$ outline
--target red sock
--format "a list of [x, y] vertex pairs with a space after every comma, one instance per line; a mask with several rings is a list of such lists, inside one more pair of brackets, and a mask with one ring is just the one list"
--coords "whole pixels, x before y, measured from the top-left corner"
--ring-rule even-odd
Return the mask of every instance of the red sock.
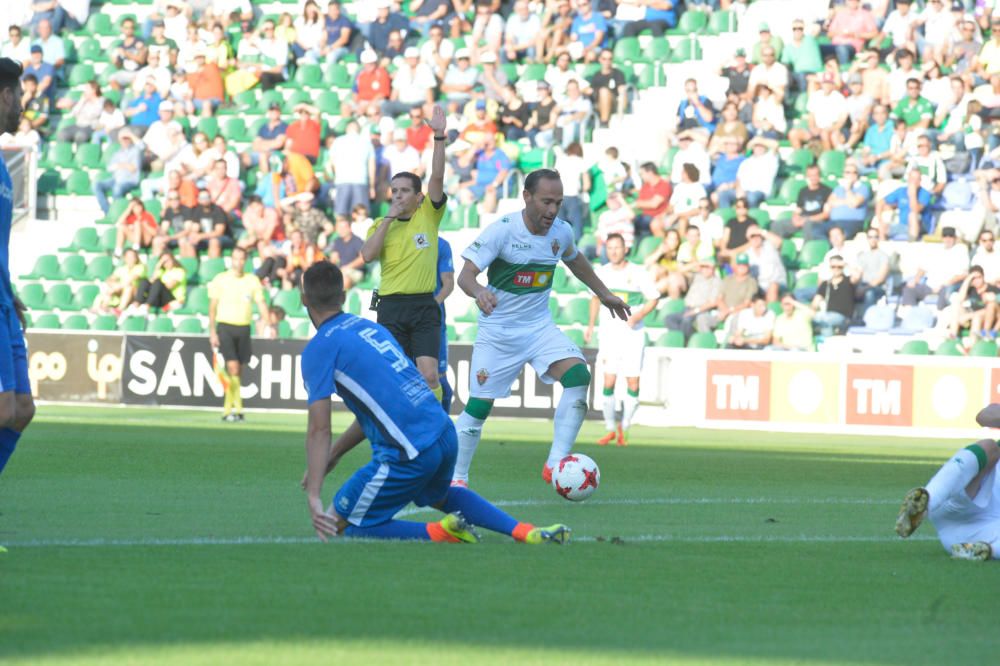
[[512, 532], [512, 536], [515, 540], [523, 542], [530, 531], [534, 529], [534, 525], [527, 523], [519, 522]]
[[427, 533], [432, 541], [439, 542], [459, 543], [458, 539], [452, 536], [437, 522], [431, 522], [426, 524]]

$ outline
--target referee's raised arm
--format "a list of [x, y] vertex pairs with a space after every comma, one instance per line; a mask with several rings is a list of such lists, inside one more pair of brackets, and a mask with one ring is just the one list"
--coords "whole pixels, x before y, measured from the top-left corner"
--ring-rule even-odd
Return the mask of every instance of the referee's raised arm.
[[445, 155], [446, 133], [446, 117], [444, 111], [439, 105], [435, 105], [428, 124], [433, 131], [433, 147], [431, 167], [431, 172], [428, 183], [428, 195], [432, 203], [437, 206], [443, 202], [444, 194]]

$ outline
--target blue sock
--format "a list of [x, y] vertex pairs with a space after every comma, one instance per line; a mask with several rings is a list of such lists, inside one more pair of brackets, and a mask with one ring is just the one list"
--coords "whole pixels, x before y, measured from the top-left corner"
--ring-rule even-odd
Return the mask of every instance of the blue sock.
[[514, 531], [519, 522], [497, 507], [471, 490], [459, 487], [451, 487], [442, 509], [448, 514], [459, 510], [467, 521], [472, 524], [492, 531], [513, 536]]
[[16, 448], [21, 433], [9, 428], [0, 429], [0, 473], [2, 473], [8, 461]]
[[425, 523], [397, 520], [392, 520], [386, 523], [369, 527], [357, 527], [350, 524], [343, 533], [346, 537], [384, 539], [411, 540], [431, 540]]
[[439, 382], [442, 389], [442, 397], [441, 402], [445, 412], [450, 414], [450, 407], [454, 393], [447, 379], [446, 373], [439, 378]]

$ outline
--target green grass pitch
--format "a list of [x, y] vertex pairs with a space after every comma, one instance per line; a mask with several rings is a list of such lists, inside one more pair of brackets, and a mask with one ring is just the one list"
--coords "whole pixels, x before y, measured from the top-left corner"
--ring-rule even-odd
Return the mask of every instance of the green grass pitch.
[[[568, 546], [526, 547], [490, 533], [476, 546], [358, 542], [317, 543], [312, 534], [299, 482], [304, 468], [304, 415], [250, 415], [246, 424], [221, 424], [215, 414], [185, 411], [43, 407], [0, 482], [0, 564], [0, 663], [107, 664], [487, 663], [862, 664], [995, 664], [1000, 646], [997, 611], [1000, 565], [950, 561], [927, 524], [908, 543], [897, 540], [891, 528], [904, 491], [924, 481], [961, 442], [635, 428], [629, 448], [597, 448], [598, 424], [586, 424], [577, 450], [593, 456], [602, 468], [602, 487], [590, 501], [574, 505], [561, 499], [539, 479], [551, 425], [538, 422], [491, 420], [473, 467], [473, 487], [523, 519], [543, 524], [564, 520], [575, 532]], [[369, 453], [363, 445], [326, 481], [325, 498]]]

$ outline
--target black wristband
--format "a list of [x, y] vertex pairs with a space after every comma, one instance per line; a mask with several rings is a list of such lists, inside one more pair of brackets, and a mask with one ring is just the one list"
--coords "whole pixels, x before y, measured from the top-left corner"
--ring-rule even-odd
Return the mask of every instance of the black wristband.
[[434, 140], [443, 141], [447, 139], [447, 137], [445, 136], [440, 136], [434, 135]]

